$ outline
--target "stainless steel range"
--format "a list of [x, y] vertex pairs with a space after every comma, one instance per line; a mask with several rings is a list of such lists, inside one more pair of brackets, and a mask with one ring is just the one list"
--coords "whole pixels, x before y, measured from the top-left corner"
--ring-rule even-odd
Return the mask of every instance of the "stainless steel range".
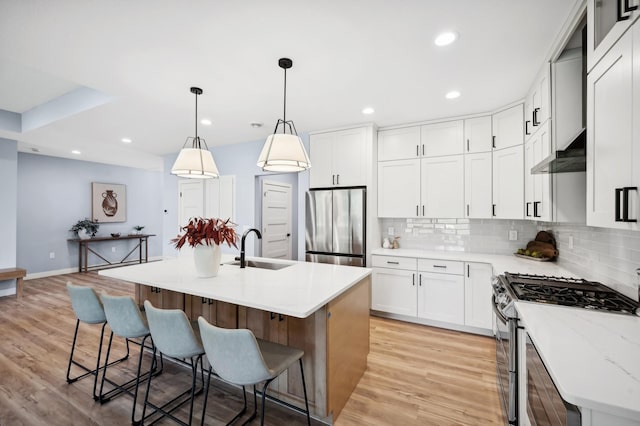
[[[496, 316], [496, 341], [497, 377], [505, 414], [510, 425], [518, 425], [519, 400], [518, 393], [518, 352], [527, 350], [527, 411], [531, 424], [543, 425], [548, 424], [562, 424], [567, 425], [580, 424], [580, 414], [577, 408], [563, 401], [557, 392], [549, 392], [549, 385], [552, 381], [546, 372], [532, 342], [526, 338], [525, 332], [519, 333], [517, 312], [513, 301], [523, 301], [552, 304], [623, 314], [634, 314], [638, 308], [638, 303], [622, 294], [600, 283], [582, 279], [524, 274], [505, 273], [493, 279], [493, 303]], [[543, 386], [546, 390], [540, 391]]]

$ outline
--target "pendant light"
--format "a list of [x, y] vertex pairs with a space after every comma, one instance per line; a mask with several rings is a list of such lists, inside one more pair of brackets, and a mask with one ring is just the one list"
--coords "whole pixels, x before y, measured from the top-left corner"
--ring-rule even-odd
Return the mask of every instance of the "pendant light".
[[[208, 148], [204, 139], [198, 137], [197, 130], [198, 125], [197, 104], [197, 99], [204, 91], [200, 88], [191, 86], [190, 90], [196, 97], [195, 108], [195, 137], [188, 137], [183, 146], [171, 170], [171, 174], [179, 176], [177, 177], [206, 179], [209, 178], [219, 178], [219, 173], [212, 155]], [[190, 141], [192, 146], [187, 147]]]
[[[295, 126], [291, 120], [286, 121], [286, 70], [292, 67], [292, 60], [288, 58], [280, 58], [278, 64], [284, 71], [284, 105], [283, 118], [279, 119], [275, 127], [274, 134], [268, 136], [260, 155], [257, 164], [264, 171], [291, 172], [298, 172], [306, 170], [311, 167], [310, 161], [301, 139], [297, 134]], [[282, 132], [278, 133], [278, 127], [282, 127]]]

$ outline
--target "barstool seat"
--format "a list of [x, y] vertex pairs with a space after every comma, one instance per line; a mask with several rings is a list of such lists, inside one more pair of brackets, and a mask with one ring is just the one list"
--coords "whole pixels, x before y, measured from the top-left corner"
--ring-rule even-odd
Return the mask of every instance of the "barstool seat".
[[305, 404], [305, 411], [308, 425], [310, 425], [310, 418], [302, 358], [304, 354], [302, 350], [290, 347], [256, 338], [250, 330], [244, 329], [226, 329], [217, 327], [207, 322], [205, 318], [199, 316], [200, 333], [207, 358], [210, 365], [208, 372], [202, 416], [201, 425], [204, 425], [209, 387], [212, 371], [225, 381], [243, 387], [244, 407], [228, 424], [232, 423], [246, 412], [246, 400], [245, 385], [253, 385], [254, 401], [254, 409], [252, 414], [243, 424], [253, 421], [257, 414], [257, 406], [256, 385], [264, 381], [261, 396], [261, 425], [265, 424], [264, 420], [266, 389], [271, 382], [297, 361], [300, 367]]
[[[100, 365], [104, 334], [105, 327], [107, 323], [105, 313], [102, 304], [93, 288], [74, 285], [68, 281], [66, 285], [74, 313], [77, 319], [75, 329], [69, 360], [66, 376], [67, 383], [71, 384], [81, 379], [90, 375], [94, 375], [93, 394], [94, 401], [100, 398], [96, 393], [98, 376], [99, 371], [105, 367]], [[74, 353], [78, 335], [79, 327], [81, 322], [93, 325], [98, 324], [102, 324], [96, 364], [95, 368], [88, 367], [79, 362], [74, 359]], [[86, 372], [71, 378], [71, 370], [73, 364]], [[126, 360], [129, 356], [129, 346], [127, 340], [127, 352], [125, 356], [110, 363], [109, 366]]]

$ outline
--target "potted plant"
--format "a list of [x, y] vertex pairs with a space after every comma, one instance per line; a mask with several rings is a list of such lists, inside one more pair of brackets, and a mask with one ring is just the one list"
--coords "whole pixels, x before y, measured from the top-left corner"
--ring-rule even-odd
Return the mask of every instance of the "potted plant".
[[69, 230], [74, 232], [76, 236], [81, 239], [86, 239], [94, 237], [98, 231], [99, 225], [96, 221], [92, 221], [87, 218], [82, 220], [78, 220], [76, 224]]
[[224, 220], [217, 218], [192, 218], [187, 225], [180, 229], [185, 232], [170, 241], [179, 251], [186, 244], [194, 248], [193, 255], [198, 277], [211, 277], [216, 276], [219, 268], [221, 255], [220, 244], [225, 243], [230, 247], [233, 245], [237, 249], [237, 235], [235, 229], [236, 224], [232, 222], [228, 219]]
[[132, 228], [136, 231], [136, 234], [141, 234], [141, 232], [144, 228], [144, 226], [137, 225]]

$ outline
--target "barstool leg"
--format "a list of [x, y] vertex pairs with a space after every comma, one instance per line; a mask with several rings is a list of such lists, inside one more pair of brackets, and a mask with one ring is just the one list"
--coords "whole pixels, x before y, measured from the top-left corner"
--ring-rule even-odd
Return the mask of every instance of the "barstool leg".
[[211, 365], [208, 370], [208, 374], [206, 382], [205, 392], [204, 396], [202, 414], [200, 426], [204, 426], [205, 422], [205, 417], [207, 405], [208, 396], [212, 370]]
[[307, 418], [307, 422], [308, 426], [311, 426], [309, 408], [307, 394], [305, 379], [302, 358], [300, 358], [299, 361], [300, 368], [302, 380], [306, 412]]
[[86, 376], [86, 374], [79, 376], [75, 378], [70, 378], [70, 372], [73, 361], [73, 357], [77, 338], [80, 321], [81, 320], [77, 319], [76, 324], [70, 355], [66, 377], [67, 383], [72, 383], [76, 381], [80, 378]]
[[265, 409], [266, 395], [266, 391], [268, 386], [271, 382], [273, 379], [266, 381], [264, 385], [262, 390], [261, 401], [261, 426], [265, 425], [264, 424]]
[[99, 345], [97, 360], [95, 372], [93, 391], [93, 397], [94, 401], [98, 401], [100, 397], [96, 394], [97, 386], [98, 376], [100, 368], [100, 362], [102, 350], [104, 335], [104, 331], [107, 324], [108, 323], [104, 322], [102, 327]]

